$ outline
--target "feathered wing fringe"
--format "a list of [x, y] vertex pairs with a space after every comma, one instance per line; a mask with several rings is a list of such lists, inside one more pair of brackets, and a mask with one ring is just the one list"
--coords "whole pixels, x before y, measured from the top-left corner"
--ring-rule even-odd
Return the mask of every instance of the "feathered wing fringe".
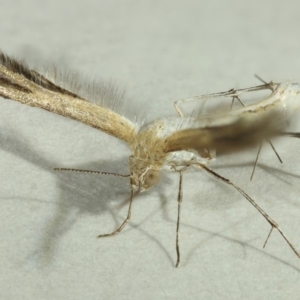
[[[34, 70], [31, 70], [27, 65], [5, 55], [0, 52], [0, 96], [18, 101], [22, 103], [41, 108], [68, 117], [105, 132], [129, 143], [136, 136], [137, 126], [132, 122], [123, 116], [118, 114], [107, 106], [117, 107], [123, 98], [123, 93], [114, 88], [112, 84], [102, 85], [95, 82], [87, 83], [79, 83], [76, 73], [59, 72], [56, 67], [52, 67], [49, 72], [44, 75]], [[97, 96], [100, 103], [96, 104], [86, 100], [91, 95]], [[60, 83], [60, 85], [56, 84], [56, 81]], [[69, 87], [74, 89], [69, 91]]]

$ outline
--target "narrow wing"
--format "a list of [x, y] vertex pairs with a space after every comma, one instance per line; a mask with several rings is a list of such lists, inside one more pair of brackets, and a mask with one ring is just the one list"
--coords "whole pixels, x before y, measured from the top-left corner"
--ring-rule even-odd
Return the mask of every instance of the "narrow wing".
[[55, 84], [42, 75], [35, 71], [30, 69], [24, 64], [17, 61], [1, 53], [0, 54], [0, 95], [1, 97], [17, 101], [34, 107], [38, 107], [49, 111], [75, 120], [102, 131], [125, 141], [130, 142], [136, 135], [136, 130], [135, 126], [131, 121], [108, 108], [88, 101], [74, 93]]
[[276, 135], [286, 127], [290, 117], [295, 110], [299, 107], [299, 96], [297, 90], [295, 90], [294, 83], [287, 81], [278, 85], [270, 95], [254, 104], [222, 114], [214, 114], [198, 117], [182, 118], [181, 124], [177, 130], [165, 137], [165, 152], [169, 152], [176, 151], [193, 149], [199, 151], [205, 149], [216, 149], [218, 153], [233, 152], [259, 144], [265, 140], [267, 140]]
[[175, 101], [174, 104], [176, 110], [181, 117], [185, 115], [182, 110], [181, 105], [193, 102], [197, 102], [201, 104], [200, 108], [200, 112], [198, 108], [194, 113], [197, 115], [202, 114], [203, 114], [202, 109], [203, 109], [202, 104], [203, 106], [204, 101], [216, 99], [228, 98], [232, 98], [231, 109], [233, 104], [234, 100], [238, 100], [243, 107], [245, 105], [244, 104], [240, 98], [243, 95], [249, 93], [253, 93], [259, 91], [269, 90], [273, 92], [277, 88], [279, 84], [271, 81], [271, 82], [261, 85], [248, 88], [238, 89], [231, 89], [225, 92], [221, 92], [192, 97], [190, 98], [186, 98]]
[[215, 122], [212, 118], [210, 121], [216, 124], [203, 127], [180, 130], [172, 134], [165, 139], [165, 152], [169, 152], [193, 149], [197, 151], [201, 151], [207, 149], [215, 149], [219, 155], [220, 154], [234, 152], [258, 145], [265, 140], [269, 139], [278, 134], [279, 129], [275, 122], [279, 115], [275, 112], [271, 112], [255, 119], [246, 115], [234, 116], [230, 115], [226, 116], [215, 116]]

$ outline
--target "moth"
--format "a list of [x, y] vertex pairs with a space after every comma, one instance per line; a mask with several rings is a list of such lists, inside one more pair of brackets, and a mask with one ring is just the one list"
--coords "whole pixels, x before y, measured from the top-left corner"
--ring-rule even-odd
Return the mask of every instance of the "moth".
[[[276, 136], [285, 135], [299, 137], [297, 133], [288, 133], [284, 132], [290, 117], [299, 107], [300, 99], [300, 84], [289, 81], [278, 83], [266, 83], [254, 87], [206, 95], [177, 101], [175, 107], [180, 116], [159, 119], [147, 125], [140, 125], [120, 114], [106, 104], [99, 104], [89, 101], [87, 94], [78, 88], [79, 84], [75, 82], [69, 85], [61, 80], [59, 71], [55, 68], [50, 76], [31, 69], [24, 63], [0, 53], [0, 96], [12, 100], [35, 107], [41, 108], [60, 115], [73, 119], [122, 140], [130, 147], [132, 154], [129, 158], [130, 174], [119, 174], [107, 172], [61, 168], [55, 169], [62, 171], [74, 171], [128, 177], [130, 179], [131, 193], [127, 215], [122, 224], [113, 232], [98, 236], [103, 237], [113, 236], [122, 231], [130, 219], [133, 201], [135, 195], [149, 189], [158, 183], [161, 171], [165, 170], [179, 173], [178, 204], [178, 209], [176, 231], [176, 268], [180, 262], [179, 233], [181, 204], [183, 199], [182, 187], [183, 173], [188, 170], [195, 168], [203, 170], [219, 180], [231, 186], [252, 204], [266, 220], [270, 224], [271, 228], [264, 245], [265, 246], [273, 229], [277, 229], [293, 251], [300, 259], [300, 254], [286, 236], [279, 226], [255, 201], [238, 186], [207, 166], [218, 155], [237, 152], [263, 143]], [[253, 92], [262, 90], [271, 90], [270, 95], [256, 103], [226, 112], [210, 113], [203, 114], [200, 110], [195, 110], [192, 114], [184, 115], [179, 106], [180, 103], [198, 100], [207, 100], [224, 97], [239, 99], [240, 94]]]

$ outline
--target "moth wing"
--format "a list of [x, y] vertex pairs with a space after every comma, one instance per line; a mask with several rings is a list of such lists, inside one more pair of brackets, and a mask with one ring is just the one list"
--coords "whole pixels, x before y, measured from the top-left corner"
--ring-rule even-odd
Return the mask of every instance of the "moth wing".
[[49, 111], [75, 120], [102, 131], [127, 142], [129, 142], [136, 137], [136, 125], [128, 119], [108, 108], [102, 105], [96, 104], [86, 100], [75, 93], [55, 84], [44, 76], [35, 71], [30, 69], [24, 64], [1, 53], [0, 54], [0, 95], [1, 97], [17, 101], [34, 107], [38, 107]]
[[[273, 92], [277, 88], [279, 84], [271, 81], [271, 82], [256, 86], [247, 88], [237, 89], [231, 89], [227, 91], [197, 96], [176, 100], [174, 103], [176, 109], [180, 116], [188, 116], [198, 117], [202, 115], [204, 116], [211, 113], [215, 113], [216, 109], [215, 103], [219, 106], [218, 110], [221, 111], [225, 109], [228, 110], [229, 108], [232, 109], [234, 101], [238, 101], [243, 106], [245, 105], [241, 98], [245, 95], [249, 95], [252, 102], [262, 98], [260, 91], [261, 92], [268, 90], [268, 91]], [[184, 113], [183, 107], [184, 105], [193, 103], [197, 103], [195, 104], [192, 113]], [[223, 103], [224, 99], [231, 99], [231, 105], [227, 104], [227, 102]], [[207, 104], [213, 104], [213, 107], [207, 107]], [[249, 104], [247, 102], [247, 107]]]
[[267, 139], [271, 138], [278, 133], [279, 129], [276, 122], [278, 119], [278, 112], [274, 111], [260, 115], [254, 116], [250, 113], [245, 113], [240, 115], [236, 114], [232, 114], [212, 115], [207, 117], [205, 126], [197, 126], [197, 121], [190, 121], [190, 128], [185, 127], [184, 129], [174, 132], [165, 139], [165, 152], [179, 151], [193, 149], [199, 152], [208, 149], [215, 149], [218, 154], [234, 152], [257, 145]]

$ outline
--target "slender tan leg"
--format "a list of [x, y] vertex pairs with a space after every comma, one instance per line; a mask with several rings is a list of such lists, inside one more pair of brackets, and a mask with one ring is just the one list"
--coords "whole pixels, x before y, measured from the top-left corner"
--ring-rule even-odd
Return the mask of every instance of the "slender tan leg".
[[279, 226], [262, 208], [247, 194], [239, 187], [230, 181], [229, 179], [225, 178], [209, 168], [203, 165], [198, 165], [216, 178], [226, 183], [227, 184], [232, 186], [250, 202], [259, 212], [266, 220], [271, 226], [271, 229], [268, 235], [264, 244], [264, 248], [274, 228], [276, 228], [281, 235], [285, 240], [293, 251], [297, 256], [299, 258], [300, 258], [300, 254], [299, 253], [294, 246], [289, 240]]
[[258, 160], [262, 147], [262, 142], [259, 146], [258, 152], [257, 153], [255, 162], [253, 168], [250, 179], [250, 181], [252, 181], [254, 174], [257, 164]]
[[120, 226], [119, 228], [112, 232], [111, 233], [99, 235], [98, 238], [107, 237], [115, 235], [120, 232], [121, 232], [128, 222], [130, 220], [131, 216], [132, 204], [134, 196], [134, 193], [132, 188], [131, 187], [131, 192], [130, 201], [128, 209], [127, 217], [126, 218]]
[[180, 261], [180, 256], [179, 239], [179, 233], [180, 221], [181, 205], [183, 197], [182, 188], [182, 178], [183, 180], [182, 170], [180, 170], [179, 173], [180, 175], [179, 180], [179, 184], [178, 199], [177, 197], [178, 203], [178, 211], [177, 218], [176, 235], [176, 245], [177, 261], [175, 267], [178, 268]]

